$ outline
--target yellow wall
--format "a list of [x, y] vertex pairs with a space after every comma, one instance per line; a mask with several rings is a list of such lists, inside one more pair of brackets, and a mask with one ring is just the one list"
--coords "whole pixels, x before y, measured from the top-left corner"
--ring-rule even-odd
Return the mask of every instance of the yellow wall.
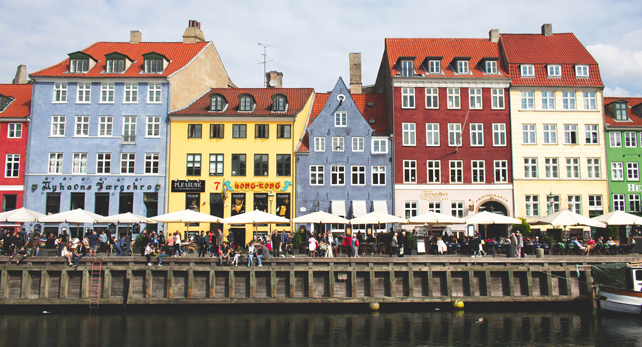
[[[307, 121], [313, 98], [313, 93], [304, 107], [294, 119], [290, 116], [288, 121], [283, 117], [279, 120], [269, 119], [274, 117], [241, 117], [237, 116], [215, 119], [211, 117], [190, 117], [194, 120], [184, 120], [179, 117], [170, 117], [170, 151], [169, 180], [205, 180], [205, 192], [200, 194], [200, 212], [210, 214], [210, 193], [222, 193], [224, 181], [229, 181], [234, 191], [228, 191], [224, 203], [224, 215], [218, 217], [226, 218], [231, 216], [231, 193], [246, 193], [245, 212], [253, 211], [254, 204], [253, 193], [269, 193], [271, 189], [276, 193], [290, 193], [290, 217], [295, 218], [295, 150]], [[224, 176], [209, 176], [209, 154], [224, 154]], [[186, 209], [186, 193], [173, 193], [169, 191], [168, 196], [168, 213]], [[201, 176], [186, 176], [186, 162], [188, 154], [201, 154]], [[254, 176], [254, 154], [269, 154], [268, 176]], [[291, 176], [277, 176], [276, 154], [291, 154]], [[246, 176], [232, 176], [232, 154], [246, 154]], [[259, 182], [280, 183], [280, 189], [261, 188], [245, 189], [235, 188], [235, 183], [261, 183]], [[224, 139], [209, 139], [209, 124], [224, 124]], [[277, 139], [277, 124], [292, 124], [292, 135], [290, 139]], [[255, 139], [254, 134], [255, 124], [269, 124], [269, 139]], [[232, 124], [247, 124], [247, 138], [232, 138]], [[202, 124], [202, 138], [198, 139], [187, 138], [189, 124]], [[167, 229], [171, 232], [188, 230], [183, 224], [172, 223]], [[246, 241], [252, 240], [254, 227], [250, 223], [246, 228]], [[209, 224], [202, 223], [197, 227], [190, 227], [189, 231], [202, 230], [209, 230]], [[269, 212], [276, 214], [276, 197], [270, 207], [268, 202]], [[269, 231], [270, 227], [257, 227], [256, 231], [263, 232]], [[283, 190], [286, 181], [290, 182], [289, 188]], [[226, 225], [224, 231], [226, 235], [230, 226]], [[279, 230], [285, 229], [280, 225]], [[284, 228], [290, 230], [291, 226]]]
[[[513, 87], [510, 91], [512, 148], [513, 154], [513, 173], [515, 204], [515, 216], [532, 220], [547, 214], [546, 194], [560, 195], [562, 209], [567, 208], [567, 195], [581, 195], [582, 215], [589, 216], [589, 195], [601, 195], [603, 208], [605, 213], [608, 205], [608, 173], [606, 165], [602, 94], [600, 88], [542, 87], [529, 88], [523, 87]], [[539, 216], [526, 216], [525, 195], [539, 195]], [[576, 124], [578, 131], [578, 145], [564, 144], [564, 124]], [[580, 158], [580, 178], [566, 178], [566, 158]], [[537, 158], [538, 178], [524, 178], [524, 158]], [[558, 179], [545, 178], [545, 158], [558, 158]], [[576, 110], [562, 110], [562, 91], [576, 91]], [[557, 128], [557, 144], [544, 144], [543, 124], [555, 124]], [[522, 124], [535, 124], [536, 134], [536, 144], [523, 144]], [[535, 110], [521, 110], [521, 91], [534, 91], [535, 103]], [[556, 110], [542, 110], [541, 91], [554, 91]], [[587, 158], [600, 158], [600, 179], [588, 178]], [[585, 144], [585, 125], [598, 125], [598, 144]], [[584, 91], [596, 93], [597, 110], [584, 110], [583, 95]]]

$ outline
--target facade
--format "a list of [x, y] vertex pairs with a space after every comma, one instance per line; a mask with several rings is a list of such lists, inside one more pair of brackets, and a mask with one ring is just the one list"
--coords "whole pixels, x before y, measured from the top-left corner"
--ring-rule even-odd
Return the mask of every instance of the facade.
[[[324, 211], [349, 219], [374, 211], [392, 214], [392, 189], [391, 140], [386, 117], [385, 98], [383, 94], [351, 94], [340, 77], [331, 93], [323, 94], [316, 94], [311, 117], [301, 144], [298, 146], [296, 168], [297, 175], [296, 218], [313, 212]], [[366, 225], [352, 225], [353, 231], [366, 234]], [[331, 225], [332, 231], [344, 231], [344, 225]], [[385, 231], [386, 225], [374, 226], [381, 231]]]
[[608, 190], [607, 184], [602, 97], [603, 84], [601, 80], [598, 64], [572, 33], [553, 34], [551, 24], [544, 24], [541, 34], [501, 34], [500, 43], [511, 75], [510, 106], [511, 110], [515, 216], [532, 220], [565, 208], [590, 217], [603, 213]]
[[30, 127], [30, 117], [32, 85], [25, 82], [26, 75], [24, 66], [20, 66], [18, 72], [24, 74], [22, 79], [16, 78], [13, 84], [0, 84], [0, 162], [4, 171], [0, 178], [0, 198], [2, 202], [2, 212], [19, 208], [23, 206], [24, 183], [24, 173], [25, 169], [27, 141]]
[[29, 141], [26, 183], [29, 187], [26, 197], [26, 207], [47, 214], [80, 208], [105, 216], [128, 212], [150, 217], [166, 211], [166, 186], [168, 111], [185, 105], [213, 85], [227, 86], [231, 85], [212, 43], [204, 41], [199, 22], [191, 21], [181, 42], [142, 42], [140, 32], [132, 31], [130, 41], [114, 43], [98, 42], [83, 50], [69, 54], [69, 59], [33, 74], [32, 134]]
[[641, 153], [642, 137], [642, 98], [625, 97], [627, 98], [604, 97], [604, 113], [606, 137], [606, 164], [609, 186], [609, 201], [610, 211], [622, 211], [640, 215], [642, 212], [640, 196], [642, 189], [639, 172], [642, 165]]
[[[390, 126], [394, 134], [394, 211], [397, 216], [408, 218], [430, 211], [461, 217], [485, 210], [512, 216], [513, 210], [511, 163], [509, 97], [509, 75], [499, 48], [497, 30], [492, 30], [488, 39], [385, 39], [385, 50], [376, 83], [376, 90], [385, 92], [387, 97]], [[461, 232], [465, 230], [465, 225], [453, 225], [451, 230]], [[505, 232], [504, 226], [489, 231], [499, 233]]]
[[[301, 138], [312, 106], [314, 91], [308, 88], [215, 88], [207, 91], [187, 106], [170, 114], [170, 128], [169, 156], [172, 164], [169, 169], [170, 189], [168, 204], [169, 211], [177, 211], [189, 208], [223, 218], [254, 210], [260, 210], [288, 218], [294, 218], [291, 212], [296, 208], [294, 197], [296, 186], [294, 165], [295, 149]], [[227, 226], [223, 233], [234, 232], [236, 244], [244, 244], [253, 238], [254, 227], [249, 224]], [[170, 231], [193, 232], [222, 227], [219, 225], [195, 225], [169, 224]], [[255, 230], [260, 234], [267, 234], [272, 227], [290, 230], [291, 224], [273, 226], [257, 225]], [[278, 85], [270, 80], [271, 85]]]

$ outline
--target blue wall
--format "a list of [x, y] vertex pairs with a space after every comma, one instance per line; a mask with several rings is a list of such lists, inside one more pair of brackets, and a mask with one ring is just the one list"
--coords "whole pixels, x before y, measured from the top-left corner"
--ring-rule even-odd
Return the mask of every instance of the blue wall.
[[[344, 82], [340, 77], [321, 113], [312, 122], [307, 129], [309, 136], [309, 155], [297, 154], [296, 170], [297, 190], [297, 217], [317, 211], [331, 212], [331, 200], [345, 200], [346, 218], [352, 218], [352, 200], [366, 200], [367, 213], [373, 210], [373, 201], [378, 200], [387, 201], [388, 213], [392, 213], [392, 195], [391, 140], [388, 134], [378, 134], [377, 138], [387, 139], [388, 154], [372, 154], [371, 147], [373, 130], [354, 103]], [[366, 165], [366, 186], [352, 186], [351, 167], [354, 165]], [[310, 165], [324, 165], [325, 169], [324, 186], [310, 185]], [[331, 165], [345, 165], [345, 185], [337, 186], [331, 185]], [[371, 166], [386, 166], [386, 186], [373, 186]], [[347, 111], [347, 127], [335, 127], [335, 115], [336, 111]], [[344, 152], [332, 152], [332, 138], [341, 136], [345, 139]], [[364, 152], [352, 152], [352, 137], [364, 137]], [[325, 152], [314, 152], [314, 137], [325, 137]], [[340, 104], [336, 97], [342, 93], [346, 99]]]

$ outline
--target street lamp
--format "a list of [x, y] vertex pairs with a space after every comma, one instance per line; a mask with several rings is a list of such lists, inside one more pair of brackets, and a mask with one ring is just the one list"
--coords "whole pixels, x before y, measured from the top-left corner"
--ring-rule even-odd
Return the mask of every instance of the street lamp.
[[[274, 199], [275, 195], [273, 191], [271, 190], [268, 195], [269, 205], [269, 213], [272, 213], [272, 203]], [[272, 226], [271, 222], [269, 227], [270, 233], [271, 235], [271, 224]]]
[[545, 196], [547, 197], [547, 205], [548, 209], [547, 211], [549, 215], [553, 213], [553, 207], [554, 195], [552, 195], [552, 191], [549, 191], [549, 195]]

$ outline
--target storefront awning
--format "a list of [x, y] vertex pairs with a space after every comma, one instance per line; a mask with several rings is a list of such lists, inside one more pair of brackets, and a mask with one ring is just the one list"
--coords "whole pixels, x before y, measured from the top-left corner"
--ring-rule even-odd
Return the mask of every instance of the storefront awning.
[[373, 200], [373, 206], [374, 212], [378, 212], [388, 214], [387, 203], [387, 201], [379, 201], [375, 200], [374, 202]]
[[367, 214], [366, 203], [366, 201], [362, 200], [355, 200], [353, 201], [352, 202], [352, 211], [353, 217], [358, 217]]
[[346, 200], [336, 200], [331, 202], [331, 213], [338, 216], [344, 217], [346, 216], [345, 201]]

